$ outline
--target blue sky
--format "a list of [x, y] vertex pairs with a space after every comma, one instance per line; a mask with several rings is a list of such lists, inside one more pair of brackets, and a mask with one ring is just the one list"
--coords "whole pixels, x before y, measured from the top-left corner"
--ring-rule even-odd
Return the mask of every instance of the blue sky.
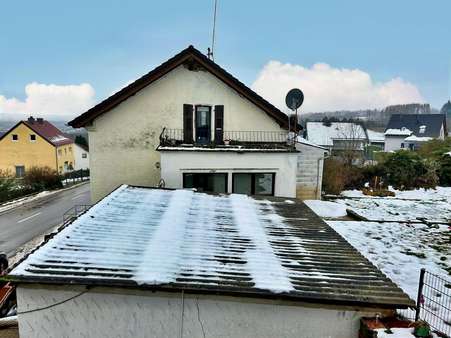
[[[263, 93], [273, 91], [256, 81], [271, 60], [279, 63], [266, 71], [279, 72], [282, 65], [289, 64], [312, 70], [313, 64], [324, 63], [330, 66], [330, 74], [342, 69], [357, 70], [369, 75], [374, 85], [383, 84], [399, 77], [404, 83], [415, 86], [420, 96], [410, 91], [403, 99], [420, 97], [438, 108], [451, 96], [451, 0], [419, 1], [415, 0], [343, 1], [253, 1], [219, 0], [217, 27], [216, 61], [244, 82]], [[93, 100], [98, 102], [128, 82], [140, 76], [190, 44], [205, 51], [211, 41], [212, 0], [188, 1], [41, 1], [3, 1], [1, 9], [0, 31], [2, 35], [0, 51], [0, 104], [3, 96], [3, 113], [18, 111], [11, 100], [15, 98], [21, 103], [26, 101], [25, 86], [31, 83], [59, 86], [89, 84], [95, 92]], [[282, 87], [306, 83], [306, 77], [298, 81], [295, 77]], [[347, 108], [342, 99], [325, 107]], [[322, 88], [327, 78], [315, 83]], [[321, 104], [312, 105], [311, 110], [322, 108]], [[316, 95], [329, 96], [327, 90]], [[270, 74], [275, 80], [281, 76]], [[299, 77], [306, 76], [301, 70]], [[330, 83], [339, 85], [340, 81]]]

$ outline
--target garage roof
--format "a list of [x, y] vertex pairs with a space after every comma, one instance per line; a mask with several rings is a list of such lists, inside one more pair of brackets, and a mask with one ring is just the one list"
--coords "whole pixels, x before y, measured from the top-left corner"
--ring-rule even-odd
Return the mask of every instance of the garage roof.
[[242, 195], [213, 195], [185, 190], [166, 190], [127, 186], [120, 187], [67, 226], [23, 261], [11, 272], [10, 277], [19, 282], [29, 282], [134, 287], [166, 291], [178, 291], [297, 300], [310, 302], [397, 308], [415, 305], [407, 295], [300, 201], [281, 198], [259, 198]]

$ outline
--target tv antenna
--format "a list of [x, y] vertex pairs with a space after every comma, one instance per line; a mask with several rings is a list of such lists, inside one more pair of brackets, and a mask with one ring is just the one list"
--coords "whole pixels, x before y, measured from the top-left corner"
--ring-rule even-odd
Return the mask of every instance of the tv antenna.
[[208, 48], [207, 53], [208, 58], [214, 61], [214, 56], [215, 38], [216, 24], [217, 8], [217, 4], [218, 0], [214, 0], [214, 7], [213, 20], [212, 39], [211, 48]]
[[[289, 91], [286, 96], [286, 100], [285, 100], [287, 107], [293, 111], [295, 111], [295, 124], [293, 130], [296, 135], [297, 132], [297, 128], [298, 122], [297, 111], [298, 109], [302, 104], [304, 100], [304, 96], [303, 92], [299, 89], [298, 88], [294, 88]], [[289, 115], [288, 119], [289, 125], [289, 133], [291, 130], [290, 125], [290, 121], [291, 119]]]

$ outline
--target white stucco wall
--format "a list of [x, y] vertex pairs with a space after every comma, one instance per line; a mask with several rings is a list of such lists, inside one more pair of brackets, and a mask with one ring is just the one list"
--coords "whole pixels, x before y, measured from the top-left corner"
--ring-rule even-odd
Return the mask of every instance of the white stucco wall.
[[[84, 149], [78, 145], [74, 143], [74, 150], [75, 164], [74, 169], [77, 170], [84, 169], [88, 169], [89, 167], [89, 152]], [[86, 158], [83, 158], [82, 154], [86, 154]]]
[[296, 185], [296, 197], [301, 200], [314, 199], [321, 199], [322, 180], [324, 160], [325, 154], [328, 150], [300, 143], [296, 143], [296, 148], [299, 152], [297, 158]]
[[90, 148], [91, 190], [93, 203], [122, 183], [149, 186], [155, 186], [161, 177], [157, 164], [160, 160], [160, 155], [155, 150], [159, 142], [159, 136], [163, 127], [174, 129], [183, 129], [183, 104], [224, 105], [224, 130], [233, 131], [259, 130], [264, 131], [281, 131], [279, 125], [263, 111], [229, 87], [210, 73], [203, 71], [190, 71], [181, 66], [145, 88], [108, 112], [95, 119], [92, 127], [88, 127]]
[[401, 149], [401, 143], [403, 143], [405, 138], [407, 137], [406, 135], [402, 136], [390, 136], [386, 135], [385, 138], [385, 146], [384, 150], [385, 152], [394, 151]]
[[[328, 337], [343, 338], [358, 338], [359, 319], [362, 315], [373, 316], [381, 311], [376, 309], [365, 312], [347, 308], [328, 309], [292, 303], [240, 298], [213, 296], [200, 296], [184, 295], [183, 308], [181, 293], [157, 293], [94, 288], [81, 296], [57, 306], [45, 310], [18, 315], [20, 338], [73, 338], [77, 337], [91, 338], [111, 337], [132, 338], [169, 338], [182, 337], [188, 338], [209, 337], [233, 338], [240, 337], [271, 338], [275, 337], [294, 338], [324, 338]], [[40, 308], [65, 300], [78, 294], [80, 290], [74, 287], [62, 287], [35, 288], [28, 286], [20, 286], [17, 291], [18, 305], [19, 312]], [[183, 331], [181, 329], [183, 312]]]
[[296, 183], [297, 153], [244, 152], [227, 152], [161, 151], [161, 176], [164, 180], [167, 188], [183, 188], [183, 173], [196, 172], [207, 172], [228, 173], [228, 192], [232, 193], [232, 173], [249, 173], [254, 172], [275, 173], [275, 183], [274, 190], [275, 196], [292, 197], [296, 197]]

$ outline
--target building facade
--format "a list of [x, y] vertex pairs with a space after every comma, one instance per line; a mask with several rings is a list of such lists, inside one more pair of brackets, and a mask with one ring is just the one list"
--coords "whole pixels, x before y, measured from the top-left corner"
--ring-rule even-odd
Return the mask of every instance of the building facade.
[[296, 197], [296, 148], [293, 142], [288, 145], [288, 118], [284, 113], [265, 100], [194, 48], [190, 46], [152, 71], [69, 123], [74, 127], [85, 127], [89, 134], [91, 188], [92, 200], [97, 201], [122, 183], [146, 186], [164, 186], [170, 188], [196, 188], [201, 191], [230, 192], [247, 191], [257, 194]]
[[74, 144], [72, 140], [64, 135], [65, 134], [49, 122], [39, 118], [37, 119], [31, 117], [27, 120], [21, 121], [0, 137], [0, 169], [8, 173], [17, 177], [21, 177], [25, 175], [26, 171], [32, 167], [48, 167], [62, 174], [73, 169], [74, 163]]

